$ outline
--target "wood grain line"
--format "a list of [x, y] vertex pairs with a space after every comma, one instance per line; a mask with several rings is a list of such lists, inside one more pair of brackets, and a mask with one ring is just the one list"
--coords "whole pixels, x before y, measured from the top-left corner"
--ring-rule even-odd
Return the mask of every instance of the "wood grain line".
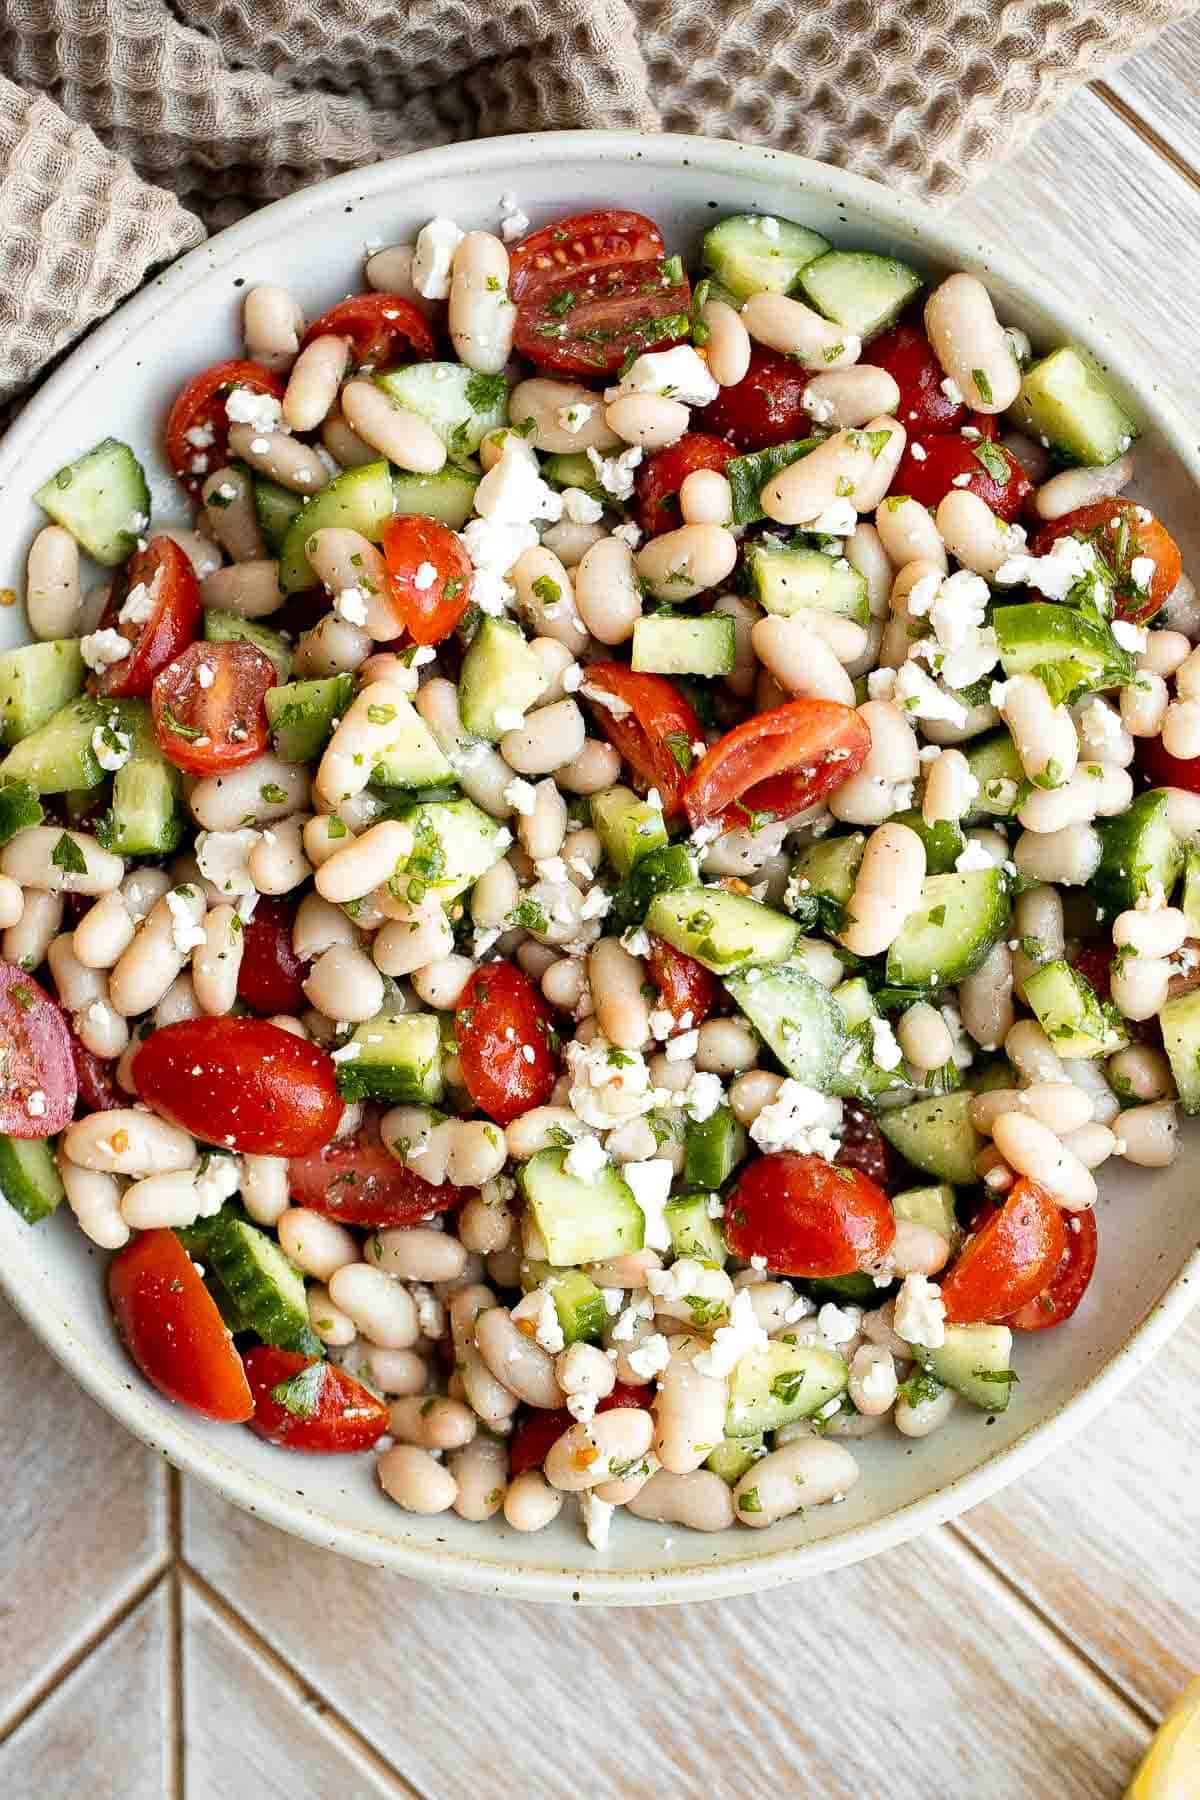
[[1200, 193], [1200, 173], [1129, 104], [1104, 81], [1096, 81], [1089, 84], [1089, 89], [1111, 109], [1123, 122], [1132, 131], [1194, 188]]
[[269, 1665], [279, 1679], [291, 1689], [296, 1703], [319, 1717], [325, 1726], [371, 1768], [378, 1777], [396, 1788], [398, 1800], [431, 1800], [430, 1796], [414, 1786], [379, 1751], [346, 1714], [333, 1705], [298, 1673], [295, 1668], [270, 1645], [221, 1591], [211, 1583], [181, 1555], [176, 1560], [175, 1567], [181, 1583], [187, 1582], [242, 1643], [249, 1653]]
[[181, 1474], [173, 1466], [167, 1470], [167, 1525], [170, 1560], [167, 1594], [168, 1644], [169, 1739], [168, 1750], [170, 1792], [174, 1800], [186, 1800], [185, 1696], [184, 1692], [185, 1664], [180, 1563], [182, 1552], [182, 1511]]

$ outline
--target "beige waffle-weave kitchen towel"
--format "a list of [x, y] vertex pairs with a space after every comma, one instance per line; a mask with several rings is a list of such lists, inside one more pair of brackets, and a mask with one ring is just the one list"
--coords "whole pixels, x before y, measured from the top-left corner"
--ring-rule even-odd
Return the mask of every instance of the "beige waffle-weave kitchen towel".
[[0, 401], [15, 395], [64, 347], [133, 290], [149, 271], [253, 207], [343, 169], [432, 144], [531, 128], [632, 127], [703, 133], [787, 147], [930, 196], [945, 198], [1016, 143], [1074, 87], [1196, 7], [1200, 0], [680, 0], [106, 0], [0, 0]]

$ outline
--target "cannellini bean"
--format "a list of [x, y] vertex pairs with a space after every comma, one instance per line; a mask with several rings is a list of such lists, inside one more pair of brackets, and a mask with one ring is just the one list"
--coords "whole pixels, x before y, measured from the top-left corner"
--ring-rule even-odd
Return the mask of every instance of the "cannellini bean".
[[806, 1437], [788, 1444], [754, 1463], [733, 1488], [734, 1513], [742, 1523], [759, 1530], [802, 1509], [827, 1503], [850, 1490], [861, 1473], [852, 1455], [844, 1447], [825, 1438]]
[[534, 864], [557, 857], [562, 848], [568, 819], [566, 803], [552, 779], [538, 781], [534, 790], [534, 804], [532, 812], [517, 816], [517, 836], [521, 847]]
[[611, 645], [625, 642], [632, 634], [635, 623], [642, 616], [642, 599], [632, 552], [622, 540], [605, 536], [585, 553], [575, 574], [575, 602], [584, 625], [599, 642]]
[[1112, 925], [1112, 941], [1119, 948], [1130, 948], [1143, 957], [1169, 957], [1179, 950], [1190, 934], [1187, 916], [1177, 907], [1162, 907], [1153, 911], [1130, 909], [1117, 916]]
[[359, 693], [327, 744], [319, 765], [315, 792], [328, 809], [336, 809], [365, 788], [376, 761], [391, 749], [411, 715], [409, 696], [398, 684], [382, 680], [373, 682]]
[[178, 974], [154, 1009], [153, 1020], [156, 1029], [201, 1016], [201, 1009], [197, 1000], [190, 972]]
[[653, 1408], [655, 1419], [653, 1450], [665, 1470], [680, 1476], [698, 1469], [723, 1436], [728, 1387], [727, 1378], [704, 1375], [696, 1368], [694, 1357], [711, 1349], [708, 1340], [698, 1337], [682, 1336], [671, 1340], [671, 1360], [660, 1376]]
[[506, 1308], [495, 1306], [481, 1313], [476, 1321], [475, 1340], [480, 1354], [493, 1376], [520, 1399], [531, 1405], [552, 1410], [562, 1404], [563, 1396], [554, 1372], [554, 1357], [537, 1342], [523, 1333]]
[[1004, 684], [1001, 713], [1010, 730], [1026, 775], [1033, 781], [1043, 778], [1049, 786], [1057, 786], [1069, 780], [1075, 769], [1078, 757], [1078, 741], [1073, 720], [1066, 708], [1054, 705], [1042, 682], [1035, 676], [1017, 675]]
[[732, 1075], [754, 1068], [759, 1059], [759, 1041], [750, 1028], [737, 1019], [710, 1019], [700, 1026], [695, 1060], [697, 1069], [704, 1072]]
[[350, 1318], [364, 1337], [383, 1348], [407, 1349], [417, 1342], [420, 1334], [415, 1303], [406, 1288], [394, 1281], [380, 1269], [360, 1261], [339, 1266], [328, 1278], [329, 1293], [335, 1305]]
[[278, 583], [278, 563], [270, 558], [236, 563], [216, 570], [205, 578], [201, 585], [201, 596], [205, 607], [249, 619], [260, 618], [277, 610], [283, 599]]
[[722, 388], [735, 385], [743, 379], [749, 367], [752, 346], [750, 336], [738, 312], [726, 302], [714, 299], [705, 302], [700, 312], [702, 328], [707, 334], [706, 353], [709, 372]]
[[1121, 689], [1119, 699], [1121, 722], [1133, 738], [1150, 738], [1158, 736], [1162, 730], [1169, 704], [1169, 693], [1166, 683], [1161, 676], [1150, 672], [1141, 672], [1133, 682]]
[[321, 438], [325, 449], [343, 469], [361, 467], [378, 460], [378, 453], [355, 433], [347, 423], [339, 408], [335, 406], [321, 424]]
[[895, 1402], [898, 1385], [894, 1358], [890, 1351], [874, 1344], [865, 1344], [855, 1351], [850, 1364], [849, 1389], [850, 1397], [859, 1412], [872, 1416], [885, 1414]]
[[[124, 864], [120, 857], [102, 849], [93, 836], [77, 831], [62, 832], [57, 826], [35, 826], [21, 832], [0, 851], [0, 873], [24, 888], [42, 890], [53, 894], [70, 893], [98, 896], [116, 888], [124, 875]], [[56, 848], [64, 836], [85, 866], [78, 872], [54, 860]]]
[[896, 1234], [887, 1258], [891, 1268], [899, 1278], [909, 1274], [933, 1275], [946, 1265], [950, 1254], [950, 1244], [940, 1232], [912, 1221], [897, 1219]]
[[314, 449], [282, 431], [265, 431], [247, 424], [234, 424], [229, 431], [229, 449], [233, 456], [281, 485], [304, 495], [316, 493], [329, 484], [329, 471]]
[[752, 642], [756, 654], [788, 694], [832, 700], [851, 707], [854, 702], [854, 686], [832, 649], [810, 625], [808, 612], [802, 612], [789, 616], [768, 615], [757, 622], [752, 629]]
[[467, 1252], [462, 1243], [448, 1233], [424, 1226], [380, 1230], [367, 1242], [367, 1262], [400, 1281], [430, 1283], [452, 1281], [462, 1276], [467, 1267]]
[[524, 1161], [561, 1140], [561, 1133], [565, 1131], [572, 1137], [580, 1135], [580, 1122], [569, 1108], [550, 1105], [531, 1109], [510, 1123], [505, 1132], [509, 1155], [516, 1161]]
[[615, 936], [599, 939], [589, 952], [588, 975], [600, 1030], [610, 1042], [623, 1049], [640, 1051], [650, 1039], [649, 1008], [642, 990], [647, 976], [641, 959], [630, 954]]
[[407, 917], [384, 926], [375, 937], [371, 949], [376, 966], [383, 974], [395, 977], [409, 974], [452, 953], [454, 945], [453, 930], [438, 898], [434, 894], [420, 905], [409, 908]]
[[620, 396], [606, 406], [605, 419], [610, 428], [624, 443], [641, 445], [645, 450], [653, 451], [677, 442], [688, 429], [690, 415], [687, 406], [666, 396], [647, 393], [634, 393]]
[[1041, 1027], [1035, 1020], [1024, 1019], [1014, 1023], [1004, 1038], [1005, 1055], [1026, 1082], [1055, 1082], [1067, 1079], [1066, 1069]]
[[305, 328], [304, 314], [294, 298], [284, 287], [273, 284], [259, 284], [247, 291], [243, 304], [242, 320], [244, 341], [249, 354], [270, 369], [281, 370], [289, 367], [299, 348], [299, 339]]
[[374, 290], [399, 296], [418, 309], [426, 318], [436, 319], [440, 311], [440, 303], [425, 296], [414, 285], [412, 275], [415, 246], [409, 242], [386, 247], [372, 254], [365, 263], [364, 270], [368, 285]]
[[334, 1305], [327, 1288], [323, 1284], [312, 1283], [307, 1287], [306, 1300], [309, 1325], [324, 1344], [334, 1347], [346, 1347], [355, 1342], [357, 1334], [353, 1320]]
[[940, 529], [926, 507], [908, 496], [899, 495], [886, 498], [876, 511], [875, 526], [889, 560], [899, 568], [918, 560], [945, 574], [948, 569], [948, 560]]
[[1125, 769], [1103, 763], [1081, 763], [1067, 782], [1049, 789], [1038, 788], [1029, 794], [1018, 809], [1017, 817], [1026, 830], [1044, 834], [1059, 831], [1069, 826], [1088, 823], [1097, 816], [1112, 816], [1125, 810], [1131, 801], [1133, 789], [1132, 779]]
[[895, 810], [895, 787], [915, 779], [919, 768], [917, 742], [912, 727], [899, 708], [887, 701], [868, 701], [857, 710], [871, 732], [871, 748], [858, 773], [835, 790], [828, 798], [829, 810], [840, 820], [853, 824], [876, 825], [888, 818]]
[[106, 984], [103, 976], [82, 963], [75, 954], [71, 935], [63, 934], [55, 939], [48, 948], [47, 959], [54, 981], [60, 1003], [70, 1012], [79, 1012], [105, 994]]
[[398, 867], [403, 868], [412, 850], [412, 833], [408, 825], [398, 820], [384, 820], [348, 843], [322, 863], [315, 875], [316, 891], [326, 900], [340, 904], [359, 899], [386, 884]]
[[[1200, 698], [1200, 653], [1189, 648], [1189, 652], [1176, 667], [1176, 692], [1182, 700], [1192, 701]], [[1181, 633], [1155, 633], [1149, 634], [1148, 645], [1160, 636], [1183, 637]], [[1169, 674], [1171, 670], [1158, 670], [1160, 674]]]
[[402, 468], [417, 473], [435, 473], [443, 467], [446, 459], [445, 445], [429, 423], [417, 414], [393, 402], [385, 392], [371, 381], [356, 378], [346, 383], [341, 392], [341, 405], [346, 421], [359, 438]]
[[888, 613], [894, 576], [893, 568], [875, 525], [861, 519], [855, 530], [845, 541], [845, 554], [853, 569], [862, 576], [866, 584], [871, 619], [881, 619]]
[[75, 539], [62, 527], [51, 525], [40, 530], [29, 550], [26, 571], [26, 616], [34, 636], [42, 640], [62, 639], [74, 635], [79, 625], [81, 612], [80, 555]]
[[1117, 1091], [1143, 1103], [1175, 1099], [1176, 1089], [1169, 1061], [1162, 1051], [1146, 1045], [1132, 1045], [1112, 1055], [1107, 1064], [1108, 1077]]
[[931, 1434], [945, 1423], [956, 1403], [956, 1394], [952, 1388], [944, 1388], [940, 1393], [913, 1403], [909, 1402], [901, 1391], [892, 1416], [897, 1429], [905, 1437], [920, 1438]]
[[748, 1126], [753, 1123], [763, 1108], [774, 1101], [784, 1078], [770, 1071], [754, 1070], [738, 1077], [731, 1086], [728, 1093], [728, 1100], [736, 1118], [743, 1125]]
[[480, 1285], [473, 1285], [459, 1290], [450, 1301], [449, 1312], [459, 1374], [463, 1388], [463, 1395], [480, 1419], [493, 1430], [505, 1432], [511, 1428], [511, 1418], [518, 1404], [517, 1396], [495, 1377], [484, 1361], [476, 1344], [475, 1335], [479, 1318], [496, 1304], [490, 1290]]
[[900, 391], [895, 379], [885, 370], [864, 363], [819, 373], [806, 385], [801, 403], [815, 423], [836, 429], [861, 427], [877, 415], [894, 414], [900, 402]]
[[1078, 736], [1081, 758], [1088, 761], [1109, 764], [1124, 768], [1134, 759], [1134, 738], [1125, 728], [1116, 709], [1099, 697], [1090, 697], [1087, 701], [1078, 704], [1071, 710]]
[[57, 1162], [69, 1206], [85, 1235], [103, 1249], [118, 1249], [130, 1239], [130, 1228], [120, 1212], [121, 1186], [114, 1176], [96, 1169], [81, 1167], [72, 1162], [60, 1146]]
[[978, 970], [958, 984], [957, 997], [964, 1028], [983, 1047], [995, 1047], [1004, 1041], [1013, 1023], [1013, 955], [1006, 940], [1001, 939], [992, 948]]
[[544, 1471], [547, 1480], [559, 1490], [578, 1492], [612, 1479], [614, 1470], [635, 1462], [650, 1450], [653, 1431], [651, 1416], [647, 1410], [623, 1408], [597, 1415], [589, 1424], [575, 1423], [552, 1446], [545, 1460]]
[[968, 489], [952, 489], [939, 503], [936, 514], [936, 528], [947, 549], [962, 566], [989, 580], [993, 579], [1001, 565], [1020, 550], [1025, 540], [1023, 529], [1007, 524], [993, 513], [982, 498]]
[[7, 876], [0, 876], [0, 927], [6, 930], [19, 924], [23, 915], [25, 904], [24, 894], [19, 884]]
[[896, 1035], [906, 1061], [914, 1068], [920, 1070], [932, 1070], [943, 1066], [950, 1060], [953, 1050], [953, 1038], [939, 1011], [928, 1002], [918, 1002], [906, 1009], [896, 1027]]
[[745, 698], [752, 692], [758, 665], [752, 642], [753, 625], [764, 616], [761, 608], [743, 597], [725, 593], [717, 598], [712, 609], [715, 614], [732, 617], [734, 624], [734, 670], [724, 679], [733, 693]]
[[509, 416], [518, 425], [533, 420], [533, 428], [527, 440], [537, 450], [550, 453], [584, 452], [591, 447], [603, 452], [620, 448], [620, 440], [606, 422], [603, 404], [594, 391], [579, 383], [536, 377], [516, 384], [510, 395]]
[[193, 989], [200, 1008], [205, 1014], [220, 1016], [230, 1012], [237, 997], [238, 978], [243, 956], [244, 942], [242, 922], [234, 906], [223, 903], [208, 912], [203, 921], [205, 940], [195, 950], [192, 961]]
[[413, 1443], [429, 1450], [457, 1450], [471, 1442], [477, 1434], [477, 1422], [469, 1407], [459, 1400], [438, 1395], [427, 1397], [412, 1395], [395, 1400], [389, 1408], [391, 1434], [399, 1441]]
[[179, 974], [190, 951], [180, 951], [176, 935], [177, 929], [188, 932], [199, 928], [206, 914], [205, 897], [196, 887], [175, 888], [157, 902], [110, 973], [109, 998], [114, 1008], [128, 1019], [157, 1007]]
[[840, 935], [847, 948], [857, 955], [872, 955], [888, 948], [898, 935], [906, 917], [918, 905], [927, 861], [923, 841], [907, 827], [894, 822], [879, 826], [868, 839], [847, 910], [848, 922]]
[[1164, 715], [1161, 733], [1163, 747], [1170, 755], [1182, 759], [1190, 759], [1200, 754], [1200, 700], [1183, 700], [1169, 704]]
[[1164, 959], [1133, 956], [1114, 960], [1111, 972], [1111, 999], [1125, 1018], [1138, 1021], [1156, 1016], [1167, 1001], [1172, 970], [1169, 962]]
[[449, 1510], [458, 1498], [458, 1486], [451, 1472], [425, 1450], [413, 1445], [397, 1444], [383, 1453], [378, 1459], [376, 1466], [380, 1484], [391, 1499], [406, 1510], [423, 1515], [435, 1515]]
[[725, 1481], [711, 1470], [700, 1469], [684, 1474], [674, 1474], [664, 1469], [656, 1472], [628, 1502], [628, 1509], [634, 1516], [662, 1523], [679, 1524], [694, 1530], [709, 1532], [724, 1530], [734, 1524], [734, 1509], [731, 1491]]
[[1099, 865], [1102, 851], [1101, 841], [1093, 826], [1087, 823], [1077, 823], [1049, 833], [1022, 832], [1011, 852], [1019, 872], [1039, 882], [1050, 882], [1069, 886], [1084, 885], [1091, 879]]
[[484, 1120], [453, 1120], [448, 1122], [450, 1132], [445, 1177], [454, 1185], [464, 1187], [478, 1187], [501, 1172], [506, 1162], [506, 1147], [504, 1135], [498, 1127]]
[[355, 928], [340, 906], [336, 906], [314, 893], [309, 893], [300, 903], [293, 926], [292, 947], [295, 954], [301, 961], [311, 961], [334, 944], [351, 945], [355, 942]]
[[1195, 658], [1190, 639], [1182, 632], [1163, 629], [1152, 629], [1147, 632], [1146, 648], [1137, 656], [1138, 667], [1166, 677], [1176, 674], [1176, 694], [1183, 699], [1195, 699], [1200, 697], [1200, 661]]
[[862, 348], [861, 338], [826, 319], [803, 303], [763, 289], [749, 297], [743, 305], [740, 316], [742, 323], [753, 340], [798, 360], [803, 367], [818, 370], [837, 370], [856, 363]]
[[969, 809], [979, 787], [963, 754], [954, 748], [944, 748], [928, 767], [922, 797], [922, 815], [926, 824], [932, 827], [942, 821], [958, 822]]
[[1116, 1153], [1117, 1139], [1109, 1127], [1096, 1121], [1091, 1121], [1064, 1135], [1062, 1141], [1065, 1148], [1078, 1158], [1085, 1168], [1092, 1170], [1100, 1166]]
[[529, 1469], [514, 1477], [504, 1494], [503, 1511], [506, 1523], [515, 1530], [527, 1533], [544, 1529], [557, 1517], [564, 1503], [564, 1494], [549, 1485], [539, 1470]]
[[385, 564], [381, 552], [358, 531], [344, 527], [326, 527], [315, 532], [306, 540], [305, 551], [315, 574], [334, 596], [355, 588], [365, 598], [367, 635], [372, 639], [385, 640], [399, 635], [404, 625], [388, 600], [389, 587]]
[[325, 950], [313, 964], [303, 985], [305, 994], [312, 1004], [327, 1015], [353, 1023], [364, 1022], [375, 1017], [381, 1010], [384, 998], [384, 980], [369, 955], [352, 944], [336, 943]]
[[975, 277], [959, 271], [945, 280], [932, 292], [925, 306], [925, 326], [940, 364], [972, 410], [992, 414], [1004, 413], [1016, 401], [1022, 374], [1002, 326], [998, 322], [987, 287]]
[[548, 774], [574, 761], [582, 751], [586, 734], [584, 717], [574, 699], [569, 698], [541, 707], [526, 716], [521, 728], [504, 732], [499, 745], [501, 754], [508, 766], [524, 776]]
[[494, 1516], [502, 1507], [508, 1476], [508, 1453], [505, 1445], [491, 1437], [477, 1436], [468, 1444], [450, 1453], [446, 1465], [458, 1484], [458, 1490], [453, 1509], [461, 1517], [472, 1522], [480, 1522]]
[[[202, 580], [221, 566], [223, 558], [220, 550], [210, 537], [197, 530], [172, 526], [156, 526], [155, 534], [170, 537], [184, 553], [192, 565], [198, 580]], [[110, 590], [107, 586], [90, 590], [83, 603], [80, 626], [82, 632], [95, 629], [106, 607]]]
[[589, 738], [573, 762], [556, 771], [555, 778], [559, 786], [579, 795], [590, 795], [612, 786], [619, 780], [621, 769], [621, 758], [613, 746], [595, 738]]
[[1055, 520], [1082, 507], [1120, 493], [1133, 478], [1133, 457], [1126, 453], [1110, 464], [1099, 467], [1081, 467], [1064, 470], [1039, 486], [1034, 496], [1034, 507], [1039, 517], [1045, 520]]
[[1168, 1100], [1126, 1109], [1114, 1127], [1117, 1153], [1138, 1166], [1157, 1168], [1169, 1166], [1176, 1158], [1179, 1148], [1178, 1124], [1175, 1105]]
[[121, 1213], [126, 1223], [136, 1230], [146, 1230], [187, 1227], [201, 1215], [201, 1200], [197, 1190], [198, 1164], [188, 1169], [153, 1175], [133, 1182], [126, 1188], [121, 1200]]
[[459, 360], [471, 368], [491, 375], [503, 369], [511, 353], [516, 309], [508, 295], [509, 256], [501, 240], [488, 232], [468, 232], [457, 249], [453, 262], [448, 311], [448, 328]]
[[277, 1233], [280, 1246], [291, 1261], [307, 1275], [326, 1283], [342, 1267], [359, 1262], [358, 1242], [346, 1228], [307, 1208], [289, 1207], [277, 1219]]
[[1096, 1184], [1090, 1173], [1073, 1153], [1065, 1149], [1053, 1131], [1027, 1113], [1013, 1112], [1002, 1115], [993, 1121], [992, 1136], [997, 1149], [1013, 1169], [1036, 1180], [1051, 1193], [1061, 1206], [1070, 1210], [1084, 1210], [1095, 1204]]
[[472, 920], [479, 930], [502, 928], [519, 900], [519, 885], [510, 864], [505, 859], [496, 863], [479, 878], [473, 889], [470, 903]]
[[563, 680], [569, 670], [574, 669], [575, 661], [567, 646], [553, 638], [539, 637], [529, 642], [529, 648], [539, 665], [543, 684], [537, 704], [548, 704], [566, 697], [567, 691], [563, 684]]
[[68, 1126], [59, 1141], [64, 1155], [78, 1167], [140, 1178], [189, 1168], [196, 1162], [196, 1147], [192, 1136], [143, 1111], [119, 1108], [87, 1115]]
[[314, 870], [304, 852], [304, 831], [309, 820], [303, 815], [298, 814], [264, 830], [258, 843], [253, 846], [247, 859], [248, 872], [258, 893], [275, 896], [291, 892], [302, 884]]
[[248, 1214], [255, 1223], [273, 1226], [287, 1207], [289, 1191], [288, 1162], [286, 1158], [257, 1154], [247, 1154], [242, 1159], [242, 1200]]
[[465, 794], [484, 810], [496, 817], [504, 818], [511, 815], [512, 809], [504, 794], [512, 779], [511, 771], [498, 752], [474, 739], [463, 728], [459, 714], [456, 688], [449, 680], [436, 679], [423, 684], [416, 698], [416, 709], [431, 730], [440, 748], [454, 764]]
[[292, 368], [282, 404], [282, 417], [285, 424], [297, 432], [313, 431], [320, 425], [335, 403], [350, 362], [350, 344], [347, 338], [326, 333], [311, 340], [300, 352]]
[[207, 477], [201, 490], [206, 528], [235, 562], [260, 561], [266, 558], [267, 552], [254, 504], [253, 484], [246, 470], [237, 466], [225, 466]]
[[454, 1010], [464, 985], [476, 966], [469, 958], [458, 955], [449, 955], [415, 970], [412, 976], [413, 989], [419, 999], [435, 1011]]
[[188, 805], [197, 824], [207, 831], [231, 831], [248, 825], [261, 826], [286, 817], [304, 807], [309, 798], [308, 774], [302, 765], [287, 764], [272, 754], [266, 753], [250, 763], [223, 775], [209, 776], [196, 783], [188, 799]]
[[523, 551], [512, 566], [509, 576], [516, 591], [516, 605], [519, 616], [536, 635], [552, 638], [560, 642], [577, 658], [587, 646], [588, 636], [577, 609], [571, 578], [560, 559], [543, 545]]
[[652, 538], [636, 556], [637, 574], [655, 598], [674, 601], [686, 600], [720, 584], [731, 574], [737, 560], [738, 544], [732, 533], [722, 525], [683, 525]]
[[1088, 1095], [1067, 1080], [1036, 1082], [1021, 1090], [1005, 1089], [988, 1090], [976, 1096], [971, 1102], [970, 1117], [977, 1130], [989, 1134], [996, 1119], [1008, 1113], [1026, 1111], [1061, 1137], [1092, 1121], [1092, 1107]]

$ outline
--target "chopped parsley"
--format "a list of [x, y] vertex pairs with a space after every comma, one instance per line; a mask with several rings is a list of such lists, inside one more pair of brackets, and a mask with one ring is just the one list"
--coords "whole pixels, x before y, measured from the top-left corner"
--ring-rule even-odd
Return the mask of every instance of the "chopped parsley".
[[307, 1365], [292, 1376], [274, 1386], [270, 1391], [270, 1398], [293, 1416], [310, 1419], [317, 1411], [326, 1380], [327, 1365], [319, 1360]]
[[63, 832], [54, 847], [51, 858], [53, 865], [70, 874], [86, 874], [87, 870], [86, 858], [76, 841], [67, 832]]

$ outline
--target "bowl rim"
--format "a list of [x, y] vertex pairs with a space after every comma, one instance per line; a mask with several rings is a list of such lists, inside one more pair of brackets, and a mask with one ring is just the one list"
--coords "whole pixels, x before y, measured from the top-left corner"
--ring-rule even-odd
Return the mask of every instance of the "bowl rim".
[[[406, 1544], [381, 1532], [339, 1523], [240, 1465], [212, 1441], [194, 1436], [186, 1416], [145, 1385], [122, 1381], [94, 1363], [67, 1319], [0, 1261], [0, 1285], [19, 1314], [84, 1389], [142, 1441], [243, 1509], [313, 1544], [414, 1579], [523, 1601], [652, 1604], [725, 1597], [822, 1573], [878, 1553], [973, 1507], [1031, 1469], [1114, 1400], [1184, 1321], [1200, 1294], [1199, 1247], [1115, 1353], [1062, 1404], [998, 1453], [939, 1489], [874, 1522], [796, 1548], [751, 1551], [713, 1563], [701, 1560], [649, 1570], [536, 1568], [488, 1551], [483, 1533], [479, 1552]], [[1200, 486], [1200, 450], [1170, 396], [1107, 329], [1014, 250], [997, 248], [921, 201], [849, 172], [783, 151], [702, 137], [629, 131], [516, 134], [446, 145], [343, 172], [262, 208], [204, 242], [159, 273], [81, 341], [18, 416], [0, 444], [0, 487], [17, 472], [23, 443], [143, 327], [178, 304], [194, 278], [254, 250], [282, 229], [330, 206], [376, 196], [396, 183], [503, 170], [517, 184], [521, 166], [561, 152], [588, 165], [630, 164], [752, 179], [785, 175], [800, 187], [905, 233], [917, 227], [930, 257], [954, 267], [984, 267], [1063, 321], [1064, 334], [1098, 351], [1115, 377], [1134, 393], [1194, 483]]]

